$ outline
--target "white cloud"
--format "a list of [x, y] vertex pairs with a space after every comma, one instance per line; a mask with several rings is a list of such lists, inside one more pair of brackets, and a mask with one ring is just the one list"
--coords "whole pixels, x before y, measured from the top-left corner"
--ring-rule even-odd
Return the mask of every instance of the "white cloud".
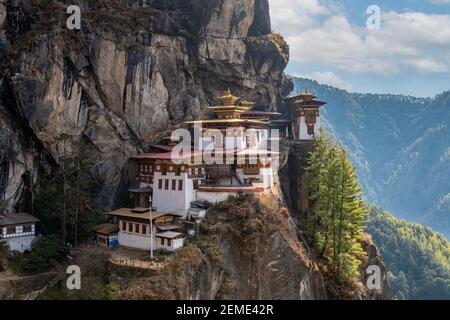
[[442, 62], [431, 60], [433, 59], [407, 59], [402, 61], [403, 64], [410, 67], [418, 72], [425, 73], [433, 72], [438, 73], [448, 72], [449, 68], [447, 64]]
[[324, 84], [343, 89], [349, 91], [352, 89], [351, 85], [336, 75], [335, 73], [331, 72], [314, 72], [303, 75], [300, 75], [300, 77], [311, 79], [316, 81], [322, 84]]
[[437, 4], [450, 4], [450, 0], [431, 0], [432, 3]]
[[324, 2], [316, 0], [270, 0], [273, 26], [274, 30], [282, 33], [290, 45], [291, 51], [291, 60], [297, 62], [337, 68], [345, 72], [377, 74], [393, 74], [404, 72], [437, 73], [448, 72], [450, 68], [450, 14], [427, 14], [419, 12], [408, 12], [400, 13], [394, 11], [383, 13], [381, 30], [369, 30], [364, 26], [356, 26], [350, 22], [341, 8], [334, 6], [332, 1]]

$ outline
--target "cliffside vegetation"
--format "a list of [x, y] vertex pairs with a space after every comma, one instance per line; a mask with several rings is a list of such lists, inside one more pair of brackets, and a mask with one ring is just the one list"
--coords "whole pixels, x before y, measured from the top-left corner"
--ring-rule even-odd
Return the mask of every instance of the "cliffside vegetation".
[[[7, 211], [31, 212], [29, 194], [24, 191], [46, 184], [45, 176], [56, 167], [64, 149], [59, 138], [61, 134], [70, 135], [76, 141], [86, 141], [92, 148], [98, 159], [95, 167], [103, 180], [95, 199], [106, 209], [122, 206], [122, 193], [128, 189], [126, 171], [129, 156], [143, 151], [166, 136], [184, 120], [197, 119], [209, 113], [208, 106], [217, 102], [216, 97], [229, 88], [237, 95], [256, 103], [256, 108], [269, 111], [283, 108], [283, 97], [292, 90], [292, 81], [284, 76], [284, 70], [288, 62], [288, 48], [280, 36], [272, 36], [268, 0], [225, 1], [217, 0], [177, 0], [125, 1], [119, 0], [77, 1], [82, 9], [82, 30], [69, 30], [65, 27], [67, 18], [65, 10], [72, 1], [14, 0], [5, 5], [0, 0], [0, 21], [4, 28], [0, 29], [0, 59], [2, 66], [0, 77], [0, 203]], [[74, 235], [68, 229], [67, 238], [75, 243]]]
[[63, 149], [59, 160], [60, 164], [58, 168], [54, 170], [54, 174], [47, 178], [46, 182], [38, 192], [34, 208], [36, 216], [41, 220], [42, 230], [45, 234], [54, 234], [58, 235], [63, 245], [69, 243], [77, 245], [79, 241], [87, 238], [90, 234], [92, 227], [106, 219], [105, 215], [96, 205], [95, 199], [100, 187], [100, 182], [94, 169], [90, 169], [94, 166], [96, 159], [92, 151], [88, 145], [82, 141], [74, 141], [72, 137], [63, 134], [58, 137], [62, 143]]
[[65, 251], [61, 248], [56, 236], [52, 235], [46, 237], [40, 237], [35, 240], [32, 246], [32, 250], [27, 254], [24, 257], [21, 267], [23, 272], [40, 272], [48, 270], [52, 265], [51, 261], [59, 261], [63, 260]]
[[0, 271], [4, 270], [3, 269], [3, 261], [5, 258], [5, 257], [9, 250], [9, 246], [8, 245], [5, 241], [1, 240], [0, 241]]
[[306, 188], [310, 205], [309, 209], [301, 224], [309, 243], [312, 245], [320, 265], [329, 283], [329, 287], [332, 291], [337, 290], [341, 287], [348, 289], [357, 286], [361, 275], [359, 270], [365, 255], [361, 242], [363, 238], [367, 212], [365, 204], [362, 198], [362, 190], [360, 186], [353, 166], [344, 150], [323, 132], [314, 150], [310, 155], [306, 183], [303, 187]]
[[391, 214], [374, 207], [371, 211], [369, 217], [368, 231], [372, 236], [374, 241], [379, 247], [389, 270], [389, 280], [395, 299], [441, 299], [446, 300], [450, 299], [450, 243], [441, 235], [429, 229], [417, 224], [413, 224], [396, 218]]
[[327, 130], [340, 141], [357, 168], [368, 201], [388, 209], [397, 217], [420, 223], [442, 232], [444, 236], [437, 234], [429, 228], [399, 220], [392, 215], [373, 208], [369, 216], [367, 232], [373, 236], [373, 240], [380, 249], [390, 272], [389, 283], [396, 299], [441, 299], [448, 298], [450, 276], [448, 266], [449, 247], [445, 236], [449, 235], [449, 173], [448, 127], [450, 93], [446, 92], [433, 98], [418, 98], [398, 95], [364, 94], [351, 93], [306, 79], [294, 79], [296, 89], [308, 88], [328, 103], [321, 114]]
[[235, 287], [227, 297], [233, 299], [326, 299], [326, 292], [322, 277], [319, 272], [317, 265], [310, 255], [304, 243], [299, 237], [298, 230], [286, 207], [282, 203], [281, 199], [275, 195], [256, 196], [243, 194], [236, 197], [231, 197], [225, 202], [220, 203], [209, 210], [207, 219], [203, 232], [203, 236], [218, 241], [219, 254], [222, 258], [225, 275], [225, 281], [229, 281], [226, 287]]
[[419, 98], [408, 96], [384, 94], [364, 94], [352, 93], [305, 79], [293, 79], [297, 90], [310, 89], [328, 104], [322, 110], [321, 117], [325, 124], [327, 131], [338, 139], [349, 153], [350, 157], [358, 170], [358, 174], [368, 200], [395, 214], [399, 218], [429, 226], [448, 237], [450, 236], [450, 151], [449, 144], [450, 128], [448, 124], [450, 119], [450, 90], [433, 98]]

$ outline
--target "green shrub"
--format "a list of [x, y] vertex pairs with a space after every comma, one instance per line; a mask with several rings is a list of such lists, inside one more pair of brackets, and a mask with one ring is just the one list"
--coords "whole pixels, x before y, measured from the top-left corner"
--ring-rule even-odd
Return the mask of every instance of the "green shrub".
[[32, 246], [31, 252], [25, 256], [22, 267], [24, 271], [31, 272], [35, 272], [44, 271], [48, 270], [51, 266], [51, 260], [55, 260], [58, 261], [62, 259], [64, 254], [64, 250], [62, 249], [58, 240], [56, 236], [52, 235], [46, 237], [40, 237], [35, 240]]
[[107, 300], [113, 300], [117, 298], [119, 291], [119, 287], [116, 283], [112, 282], [106, 285], [104, 289], [104, 299]]

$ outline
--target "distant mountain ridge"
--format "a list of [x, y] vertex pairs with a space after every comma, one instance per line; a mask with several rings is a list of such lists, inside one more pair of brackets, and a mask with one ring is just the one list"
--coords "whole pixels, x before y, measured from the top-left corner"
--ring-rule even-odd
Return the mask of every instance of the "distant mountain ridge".
[[328, 131], [339, 139], [348, 150], [357, 168], [368, 199], [402, 218], [428, 226], [448, 237], [450, 236], [450, 138], [450, 90], [432, 98], [419, 98], [408, 96], [385, 94], [366, 94], [352, 93], [307, 79], [294, 78], [295, 90], [301, 91], [306, 88], [316, 93], [320, 99], [326, 101], [327, 105], [323, 110], [323, 121]]

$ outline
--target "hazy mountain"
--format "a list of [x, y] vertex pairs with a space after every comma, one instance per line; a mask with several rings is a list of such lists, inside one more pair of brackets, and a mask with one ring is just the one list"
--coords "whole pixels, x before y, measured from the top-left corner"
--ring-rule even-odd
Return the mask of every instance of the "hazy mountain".
[[369, 200], [405, 219], [423, 224], [450, 236], [450, 138], [450, 90], [433, 98], [417, 98], [409, 96], [374, 94], [358, 94], [320, 84], [314, 81], [296, 78], [294, 81], [296, 90], [300, 91], [306, 88], [315, 92], [320, 99], [329, 102], [323, 110], [323, 120], [328, 130], [338, 138], [349, 151], [353, 160], [359, 171], [359, 176], [364, 186], [365, 192]]

